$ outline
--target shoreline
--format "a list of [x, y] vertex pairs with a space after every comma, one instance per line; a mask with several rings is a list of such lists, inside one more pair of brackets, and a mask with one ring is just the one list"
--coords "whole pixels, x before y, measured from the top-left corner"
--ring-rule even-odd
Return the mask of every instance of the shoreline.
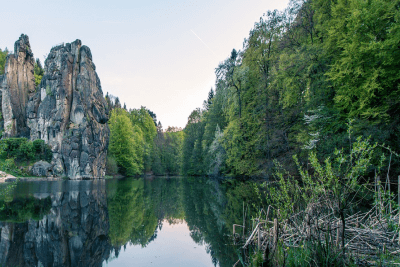
[[72, 179], [65, 177], [38, 177], [34, 176], [24, 177], [16, 177], [12, 175], [8, 174], [6, 176], [2, 177], [0, 177], [0, 184], [3, 183], [11, 183], [16, 181], [17, 179], [22, 182], [35, 181], [54, 181], [67, 180], [74, 181], [93, 180], [97, 180], [116, 179], [120, 179], [125, 177], [123, 177], [118, 176], [110, 178], [106, 177], [98, 178], [86, 178]]

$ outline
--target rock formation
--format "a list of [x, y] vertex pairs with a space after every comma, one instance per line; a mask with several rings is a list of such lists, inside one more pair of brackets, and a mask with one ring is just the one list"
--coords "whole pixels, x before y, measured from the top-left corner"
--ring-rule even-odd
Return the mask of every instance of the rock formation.
[[103, 96], [100, 80], [95, 70], [90, 49], [82, 44], [80, 40], [57, 46], [52, 48], [45, 62], [45, 73], [40, 84], [35, 92], [33, 73], [34, 61], [27, 36], [22, 34], [15, 46], [15, 54], [8, 56], [5, 71], [4, 77], [0, 77], [2, 96], [2, 109], [4, 120], [5, 136], [26, 136], [32, 140], [42, 139], [51, 147], [53, 154], [52, 162], [54, 175], [60, 176], [65, 175], [72, 179], [83, 178], [95, 178], [104, 176], [109, 136], [107, 104]]
[[34, 64], [34, 57], [30, 45], [28, 35], [21, 35], [18, 41], [15, 42], [14, 49], [14, 54], [8, 55], [5, 68], [5, 73], [0, 81], [0, 88], [2, 92], [2, 113], [4, 121], [4, 137], [25, 136], [29, 136], [29, 129], [26, 125], [26, 106], [30, 97], [35, 93]]
[[89, 48], [82, 45], [80, 39], [70, 44], [62, 45], [52, 48], [45, 62], [45, 74], [39, 86], [39, 90], [30, 100], [27, 106], [27, 124], [30, 129], [30, 139], [42, 139], [51, 146], [53, 153], [54, 170], [57, 175], [64, 174], [71, 178], [91, 177], [102, 177], [105, 173], [106, 152], [108, 147], [109, 129], [106, 123], [108, 119], [108, 112], [107, 105], [102, 92], [99, 78], [95, 70], [95, 66], [92, 61], [92, 56]]
[[32, 174], [35, 176], [43, 176], [48, 177], [52, 175], [52, 168], [53, 166], [49, 163], [45, 161], [37, 161], [32, 167]]

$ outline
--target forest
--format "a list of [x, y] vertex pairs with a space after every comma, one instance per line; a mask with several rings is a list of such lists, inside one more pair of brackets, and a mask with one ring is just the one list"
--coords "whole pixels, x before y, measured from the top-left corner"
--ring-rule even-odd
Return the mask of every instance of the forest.
[[150, 110], [143, 106], [139, 109], [131, 109], [127, 110], [126, 105], [122, 107], [118, 97], [107, 94], [105, 98], [111, 111], [109, 123], [110, 129], [110, 141], [107, 159], [107, 175], [114, 176], [118, 174], [126, 176], [134, 176], [143, 174], [166, 175], [179, 175], [181, 172], [182, 153], [181, 153], [184, 136], [182, 129], [174, 127], [169, 127], [164, 131], [161, 122], [157, 121], [156, 115]]
[[[275, 161], [285, 166], [292, 175], [298, 171], [292, 156], [297, 155], [301, 165], [307, 164], [307, 156], [314, 151], [321, 160], [332, 155], [336, 149], [348, 149], [350, 143], [360, 136], [378, 144], [373, 164], [377, 168], [382, 152], [385, 156], [385, 166], [391, 165], [392, 180], [398, 172], [399, 166], [395, 151], [399, 151], [399, 106], [400, 62], [399, 2], [382, 0], [364, 1], [355, 0], [345, 1], [303, 1], [295, 0], [283, 11], [268, 11], [254, 25], [240, 50], [233, 49], [231, 54], [215, 68], [216, 77], [215, 88], [211, 88], [202, 108], [197, 108], [189, 115], [186, 127], [182, 130], [170, 127], [165, 131], [153, 112], [145, 109], [126, 111], [117, 98], [106, 95], [112, 111], [110, 122], [111, 134], [110, 147], [111, 163], [115, 160], [122, 173], [131, 175], [152, 171], [156, 174], [204, 175], [243, 178], [273, 178]], [[114, 144], [123, 140], [130, 143], [130, 159], [123, 159]], [[122, 138], [124, 131], [131, 133], [131, 138]], [[131, 167], [123, 166], [129, 163]]]

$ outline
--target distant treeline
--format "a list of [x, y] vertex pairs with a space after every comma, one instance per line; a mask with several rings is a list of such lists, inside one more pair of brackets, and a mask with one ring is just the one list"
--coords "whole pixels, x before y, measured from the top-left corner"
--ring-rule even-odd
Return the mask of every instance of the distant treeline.
[[181, 149], [183, 141], [183, 132], [181, 128], [169, 127], [164, 131], [162, 127], [161, 122], [157, 122], [157, 117], [153, 112], [145, 108], [127, 110], [126, 105], [122, 107], [118, 97], [107, 94], [105, 98], [111, 111], [109, 123], [110, 129], [110, 142], [107, 161], [107, 169], [108, 175], [115, 175], [119, 173], [123, 175], [130, 176], [139, 175], [145, 173], [151, 173], [157, 175], [176, 175], [180, 174], [181, 164]]
[[[316, 151], [320, 158], [327, 158], [337, 149], [349, 147], [349, 128], [351, 133], [350, 139], [354, 141], [357, 136], [371, 137], [371, 141], [399, 152], [400, 84], [400, 50], [399, 1], [383, 0], [360, 1], [356, 0], [292, 0], [284, 12], [274, 11], [265, 13], [251, 30], [241, 51], [233, 50], [230, 56], [216, 68], [215, 92], [211, 90], [203, 108], [194, 110], [191, 114], [184, 132], [182, 172], [189, 175], [218, 174], [247, 177], [251, 176], [268, 177], [272, 174], [275, 159], [292, 172], [297, 172], [292, 156], [298, 155], [303, 164], [309, 151]], [[392, 157], [391, 173], [399, 174], [398, 158]], [[387, 155], [385, 165], [389, 164], [390, 149], [378, 148]]]

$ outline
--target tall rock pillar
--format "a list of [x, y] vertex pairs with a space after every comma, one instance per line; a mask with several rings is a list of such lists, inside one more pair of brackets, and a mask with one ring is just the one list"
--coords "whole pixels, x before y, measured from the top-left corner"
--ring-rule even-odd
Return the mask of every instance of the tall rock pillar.
[[65, 175], [72, 179], [104, 177], [106, 168], [106, 158], [109, 138], [108, 117], [108, 110], [106, 102], [103, 96], [100, 80], [96, 72], [90, 49], [82, 44], [80, 40], [61, 45], [52, 48], [45, 62], [45, 72], [37, 93], [30, 99], [26, 109], [27, 125], [30, 129], [30, 136], [31, 140], [42, 139], [52, 147], [54, 170], [57, 175]]
[[29, 130], [26, 124], [26, 107], [30, 96], [32, 96], [35, 92], [34, 63], [35, 63], [33, 54], [30, 46], [29, 39], [27, 35], [22, 34], [19, 39], [15, 42], [14, 49], [14, 53], [7, 56], [5, 68], [5, 73], [0, 81], [0, 89], [2, 94], [1, 109], [4, 122], [4, 137], [24, 136], [29, 137]]

